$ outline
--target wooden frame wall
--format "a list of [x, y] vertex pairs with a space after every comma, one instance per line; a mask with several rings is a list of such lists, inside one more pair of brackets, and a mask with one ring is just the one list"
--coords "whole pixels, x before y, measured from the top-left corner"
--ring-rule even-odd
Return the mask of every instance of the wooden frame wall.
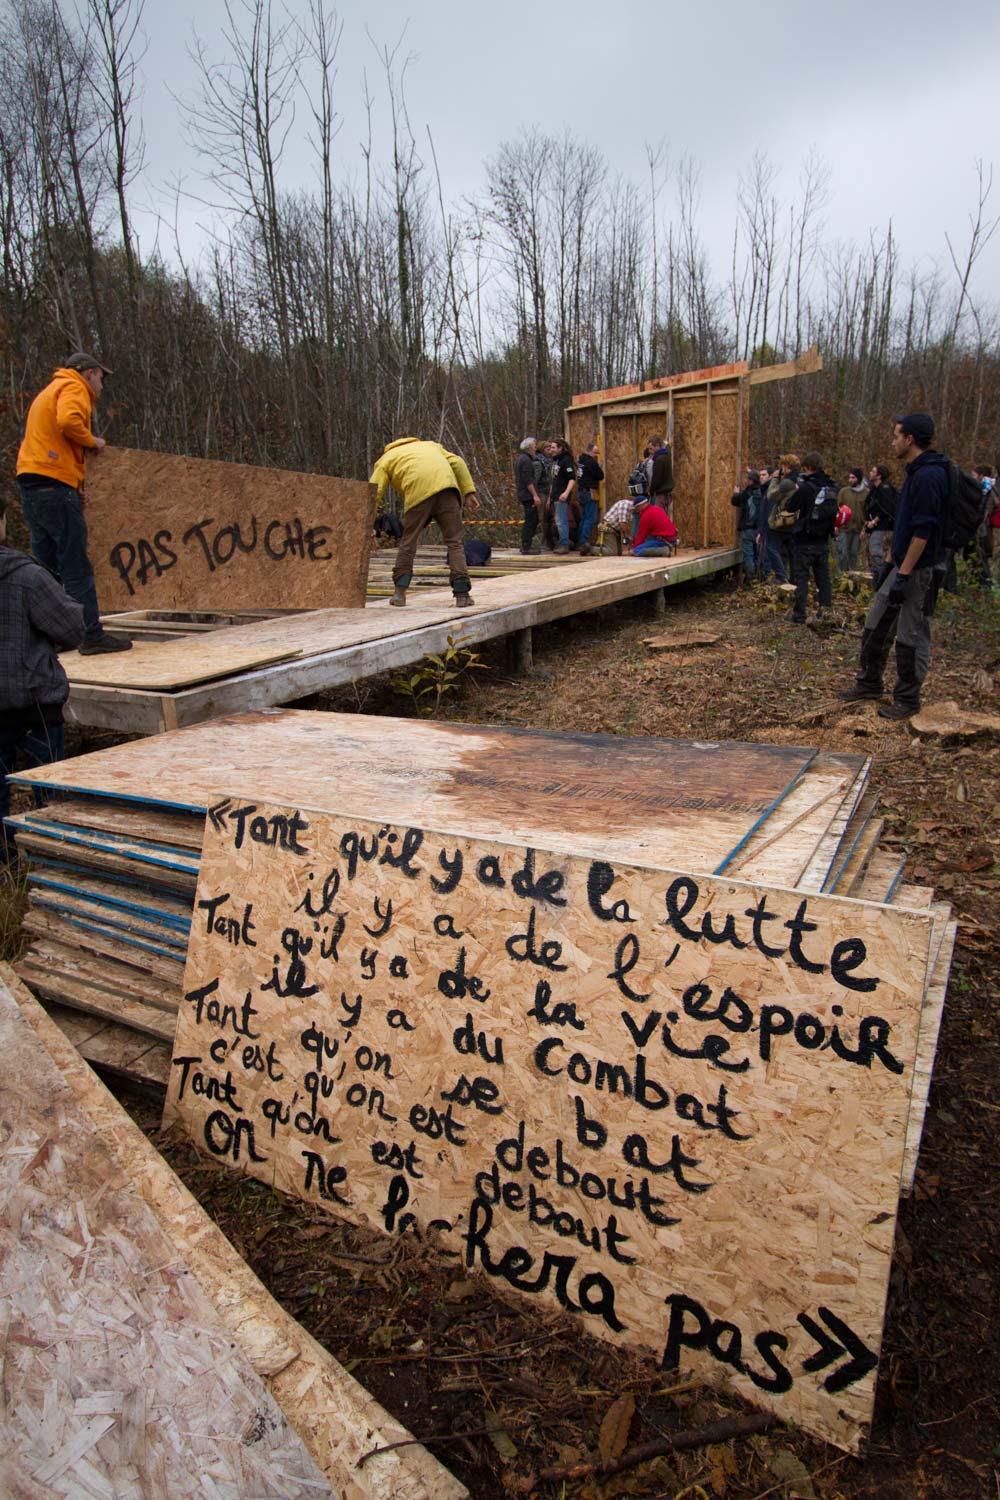
[[574, 396], [565, 413], [565, 433], [576, 454], [596, 434], [605, 471], [603, 502], [608, 506], [627, 494], [628, 477], [652, 431], [665, 429], [674, 450], [674, 518], [684, 543], [697, 546], [732, 545], [735, 515], [730, 502], [733, 486], [740, 486], [747, 461], [746, 446], [749, 429], [750, 387], [822, 370], [822, 359], [815, 346], [793, 361], [751, 371], [745, 361]]

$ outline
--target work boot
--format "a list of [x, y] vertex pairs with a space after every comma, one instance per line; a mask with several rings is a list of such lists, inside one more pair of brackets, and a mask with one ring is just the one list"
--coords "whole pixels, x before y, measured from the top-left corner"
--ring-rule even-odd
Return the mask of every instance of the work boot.
[[844, 702], [880, 701], [884, 695], [884, 691], [881, 687], [877, 688], [864, 684], [856, 684], [850, 688], [845, 690], [838, 694], [839, 699]]
[[919, 711], [919, 707], [913, 708], [896, 702], [881, 706], [878, 710], [879, 717], [892, 721], [902, 721], [910, 718]]
[[103, 631], [99, 634], [89, 637], [85, 637], [79, 648], [80, 654], [86, 655], [122, 652], [132, 649], [133, 643], [129, 638], [115, 635]]
[[405, 607], [407, 602], [406, 595], [406, 589], [396, 584], [393, 595], [389, 602], [391, 606], [400, 607]]
[[464, 608], [473, 606], [474, 602], [470, 592], [466, 592], [455, 595], [455, 607]]

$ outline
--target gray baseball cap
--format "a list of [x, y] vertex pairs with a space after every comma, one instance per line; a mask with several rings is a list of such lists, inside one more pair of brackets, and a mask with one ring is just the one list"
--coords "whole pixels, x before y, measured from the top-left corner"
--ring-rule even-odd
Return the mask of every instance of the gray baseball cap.
[[84, 371], [88, 369], [99, 369], [110, 376], [114, 372], [92, 353], [81, 351], [70, 355], [63, 363], [63, 368], [79, 371]]

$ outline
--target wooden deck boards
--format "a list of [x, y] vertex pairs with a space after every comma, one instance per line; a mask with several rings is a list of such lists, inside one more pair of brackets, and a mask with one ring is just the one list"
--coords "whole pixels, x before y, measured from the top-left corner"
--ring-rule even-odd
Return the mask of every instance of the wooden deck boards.
[[[87, 658], [87, 681], [72, 679], [68, 716], [81, 724], [149, 735], [227, 713], [281, 704], [306, 695], [402, 668], [446, 646], [449, 633], [472, 645], [734, 567], [739, 557], [733, 548], [690, 549], [671, 559], [589, 558], [519, 569], [507, 576], [474, 581], [474, 607], [458, 610], [448, 588], [422, 590], [400, 611], [381, 601], [363, 610], [325, 610], [281, 616], [200, 634], [196, 646], [182, 637], [144, 645], [147, 652], [163, 651], [167, 674], [194, 654], [213, 680], [167, 693], [127, 683], [127, 658]], [[220, 676], [212, 670], [213, 654], [230, 648], [299, 653], [271, 665]], [[94, 680], [106, 669], [104, 681]]]

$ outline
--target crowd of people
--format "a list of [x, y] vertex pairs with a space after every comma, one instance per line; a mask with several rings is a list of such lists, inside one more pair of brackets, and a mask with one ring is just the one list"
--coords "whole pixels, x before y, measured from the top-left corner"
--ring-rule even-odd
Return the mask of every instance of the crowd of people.
[[[523, 440], [513, 466], [516, 497], [524, 512], [519, 549], [524, 556], [532, 552], [537, 534], [541, 550], [564, 556], [574, 549], [584, 557], [594, 550], [598, 529], [598, 488], [605, 478], [596, 441], [587, 446], [574, 462], [569, 444], [562, 438], [543, 440], [530, 436]], [[613, 536], [618, 554], [627, 553], [637, 557], [671, 555], [680, 540], [672, 516], [674, 480], [671, 446], [666, 439], [656, 435], [647, 442], [642, 459], [629, 479], [630, 496], [614, 503], [603, 516], [603, 530]]]
[[[840, 574], [867, 571], [877, 589], [887, 566], [899, 494], [886, 463], [873, 464], [868, 472], [857, 466], [848, 469], [836, 491], [836, 507], [831, 506], [830, 478], [821, 472], [822, 458], [815, 452], [801, 458], [793, 452], [781, 456], [772, 467], [747, 468], [744, 487], [733, 489], [732, 504], [736, 509], [743, 581], [795, 582], [795, 541], [799, 537], [832, 544], [833, 558]], [[972, 468], [983, 494], [982, 520], [973, 539], [963, 551], [976, 587], [991, 590], [993, 582], [994, 534], [1000, 526], [1000, 496], [996, 491], [996, 469], [985, 462]], [[801, 526], [772, 526], [771, 517], [793, 493], [799, 495], [795, 507]], [[805, 515], [807, 497], [800, 492], [808, 485], [814, 495], [819, 487], [827, 489], [822, 520]], [[951, 555], [942, 587], [954, 589], [958, 561]], [[802, 610], [792, 613], [796, 623], [801, 623]]]
[[987, 463], [976, 465], [970, 474], [974, 493], [957, 546], [953, 532], [962, 477], [958, 468], [932, 446], [935, 425], [929, 413], [913, 412], [894, 419], [891, 445], [894, 456], [905, 465], [905, 478], [897, 491], [887, 464], [848, 468], [839, 486], [825, 470], [819, 452], [785, 453], [773, 467], [748, 468], [744, 486], [733, 490], [744, 579], [794, 583], [791, 624], [806, 625], [810, 578], [814, 580], [821, 613], [832, 605], [831, 548], [842, 574], [868, 568], [875, 594], [865, 622], [857, 681], [843, 696], [847, 701], [882, 700], [884, 674], [893, 642], [896, 654], [896, 678], [891, 701], [878, 709], [888, 719], [906, 719], [919, 710], [931, 652], [931, 622], [939, 591], [957, 588], [957, 561], [963, 555], [976, 587], [992, 592], [993, 536], [1000, 526], [995, 469]]

